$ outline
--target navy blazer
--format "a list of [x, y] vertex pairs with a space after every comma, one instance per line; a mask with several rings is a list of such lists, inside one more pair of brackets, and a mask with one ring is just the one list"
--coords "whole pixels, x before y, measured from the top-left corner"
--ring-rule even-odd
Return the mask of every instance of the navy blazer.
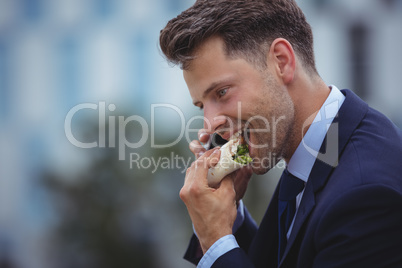
[[[320, 267], [402, 267], [402, 132], [385, 116], [371, 108], [350, 90], [341, 90], [346, 98], [329, 130], [320, 150], [325, 154], [325, 161], [317, 160], [312, 168], [287, 246], [278, 266], [278, 259], [277, 203], [278, 187], [274, 194], [259, 228], [246, 211], [244, 223], [235, 235], [240, 247], [227, 252], [214, 263], [212, 267], [286, 267]], [[193, 236], [184, 258], [196, 264], [202, 256], [197, 238]], [[333, 134], [340, 136], [335, 143], [329, 136]]]

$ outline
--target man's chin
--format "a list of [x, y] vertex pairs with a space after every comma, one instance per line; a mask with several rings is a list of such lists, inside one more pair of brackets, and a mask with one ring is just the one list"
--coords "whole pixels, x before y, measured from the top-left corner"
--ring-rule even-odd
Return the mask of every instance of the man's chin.
[[251, 177], [253, 173], [253, 169], [252, 169], [251, 165], [246, 165], [248, 166], [243, 167], [236, 171], [236, 176], [234, 177], [238, 177], [244, 179], [250, 180]]
[[272, 167], [270, 167], [256, 166], [252, 165], [252, 169], [253, 173], [257, 174], [258, 175], [262, 175], [268, 172]]
[[277, 163], [278, 162], [276, 158], [265, 158], [261, 159], [257, 158], [253, 158], [253, 162], [251, 164], [252, 169], [254, 173], [258, 175], [262, 175], [266, 173], [273, 168], [274, 168]]

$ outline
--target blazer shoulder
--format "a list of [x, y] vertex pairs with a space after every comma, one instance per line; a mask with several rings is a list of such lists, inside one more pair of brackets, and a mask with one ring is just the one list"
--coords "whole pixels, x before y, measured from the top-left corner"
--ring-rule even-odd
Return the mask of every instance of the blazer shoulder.
[[398, 188], [402, 189], [402, 167], [400, 164], [402, 161], [402, 131], [390, 120], [384, 115], [378, 111], [370, 107], [351, 91], [342, 90], [346, 97], [345, 101], [340, 110], [339, 115], [339, 134], [340, 140], [344, 142], [345, 146], [340, 149], [339, 161], [336, 173], [343, 171], [343, 176], [350, 177], [353, 173], [354, 179], [360, 178], [362, 183], [381, 182], [386, 184], [390, 184]]
[[402, 131], [390, 121], [387, 117], [375, 110], [370, 108], [365, 116], [350, 138], [350, 145], [355, 153], [355, 159], [348, 159], [357, 165], [363, 181], [367, 183], [376, 182], [390, 183], [402, 190], [402, 158]]

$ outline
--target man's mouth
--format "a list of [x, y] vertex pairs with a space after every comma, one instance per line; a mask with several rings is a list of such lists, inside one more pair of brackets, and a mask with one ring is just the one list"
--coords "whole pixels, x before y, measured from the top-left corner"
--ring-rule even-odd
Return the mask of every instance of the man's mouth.
[[253, 158], [252, 153], [252, 148], [251, 144], [252, 144], [250, 140], [251, 136], [250, 134], [251, 132], [249, 128], [245, 129], [244, 129], [242, 133], [243, 141], [246, 145], [247, 144], [250, 156]]
[[241, 143], [249, 145], [250, 130], [248, 129], [241, 129], [235, 132], [230, 136], [231, 133], [227, 132], [228, 133], [222, 133], [216, 132], [217, 136], [215, 139], [215, 140], [217, 143], [222, 145], [227, 142], [231, 140], [234, 140], [241, 139]]
[[252, 159], [249, 154], [249, 149], [248, 145], [245, 140], [243, 134], [246, 131], [241, 130], [237, 132], [230, 138], [230, 142], [234, 145], [230, 148], [233, 160], [243, 165], [246, 165], [252, 162]]
[[217, 131], [214, 136], [210, 142], [213, 143], [213, 147], [217, 146], [221, 146], [231, 140], [236, 140], [241, 139], [241, 144], [246, 144], [249, 148], [250, 146], [250, 132], [251, 132], [248, 128], [246, 129], [240, 129], [235, 132], [225, 132], [225, 133]]

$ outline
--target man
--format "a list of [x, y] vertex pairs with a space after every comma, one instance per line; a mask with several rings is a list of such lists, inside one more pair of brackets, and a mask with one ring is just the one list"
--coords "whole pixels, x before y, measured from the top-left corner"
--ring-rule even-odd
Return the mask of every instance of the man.
[[[385, 116], [370, 108], [352, 92], [326, 85], [317, 73], [314, 59], [312, 31], [301, 10], [293, 0], [200, 0], [173, 20], [161, 31], [160, 40], [161, 49], [169, 61], [180, 65], [194, 104], [203, 109], [206, 123], [199, 134], [199, 141], [193, 141], [189, 147], [198, 158], [187, 171], [180, 197], [186, 204], [195, 232], [184, 258], [202, 267], [402, 267], [402, 133]], [[225, 177], [215, 189], [208, 186], [207, 177], [208, 169], [219, 161], [220, 151], [216, 149], [205, 151], [201, 145], [209, 140], [212, 132], [228, 139], [240, 129], [249, 147], [252, 164]], [[241, 201], [252, 173], [263, 174], [272, 168], [281, 157], [288, 164], [261, 223], [258, 228]]]

